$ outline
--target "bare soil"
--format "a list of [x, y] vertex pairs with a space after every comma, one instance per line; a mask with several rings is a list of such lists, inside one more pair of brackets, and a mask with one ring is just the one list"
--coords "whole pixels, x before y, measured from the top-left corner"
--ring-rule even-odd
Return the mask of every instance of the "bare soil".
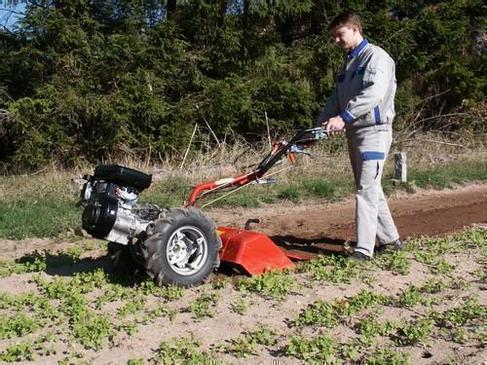
[[[272, 237], [275, 241], [290, 244], [303, 249], [307, 246], [320, 246], [328, 250], [342, 250], [345, 243], [353, 245], [355, 238], [355, 203], [353, 199], [334, 203], [320, 202], [309, 202], [299, 205], [288, 203], [283, 205], [253, 209], [236, 208], [231, 210], [214, 210], [209, 213], [218, 225], [244, 228], [248, 220], [258, 219], [259, 223], [250, 225], [253, 230], [265, 233]], [[487, 185], [481, 184], [440, 191], [428, 190], [423, 190], [413, 194], [400, 193], [389, 198], [389, 206], [402, 239], [426, 235], [432, 236], [451, 233], [475, 223], [487, 223]]]
[[[356, 280], [349, 284], [333, 284], [325, 282], [310, 287], [307, 282], [309, 278], [304, 274], [295, 274], [296, 291], [280, 301], [242, 292], [231, 285], [224, 286], [218, 293], [219, 297], [212, 318], [196, 319], [188, 308], [191, 301], [212, 290], [211, 284], [187, 290], [183, 298], [167, 304], [179, 313], [172, 322], [162, 316], [151, 323], [138, 325], [135, 335], [118, 334], [109, 346], [97, 351], [82, 349], [79, 344], [71, 344], [68, 336], [55, 343], [56, 353], [40, 357], [29, 363], [56, 363], [74, 353], [81, 354], [82, 359], [73, 361], [101, 364], [125, 364], [128, 360], [137, 358], [150, 359], [161, 342], [177, 338], [192, 336], [200, 341], [202, 351], [216, 350], [220, 361], [236, 364], [301, 364], [302, 361], [275, 351], [283, 346], [295, 334], [288, 324], [308, 305], [319, 299], [327, 301], [350, 297], [364, 288], [393, 295], [409, 285], [420, 285], [435, 276], [425, 266], [413, 260], [410, 272], [404, 276], [384, 269], [366, 273], [371, 277], [367, 282]], [[260, 223], [253, 224], [250, 228], [266, 233], [278, 243], [314, 253], [325, 251], [341, 251], [355, 240], [354, 213], [354, 200], [349, 200], [334, 203], [308, 202], [298, 205], [289, 203], [254, 209], [213, 209], [207, 213], [221, 226], [243, 227], [248, 219], [259, 219]], [[487, 224], [487, 185], [473, 185], [444, 191], [421, 191], [413, 195], [399, 194], [389, 198], [389, 204], [403, 239], [423, 235], [444, 235], [475, 224]], [[467, 343], [461, 344], [438, 338], [424, 345], [406, 346], [399, 351], [408, 353], [413, 364], [487, 364], [487, 348]], [[484, 283], [479, 283], [473, 272], [486, 269], [478, 264], [475, 255], [459, 253], [444, 255], [447, 260], [456, 265], [454, 277], [462, 277], [468, 285], [460, 294], [453, 292], [451, 305], [460, 304], [466, 295], [475, 296], [481, 305], [487, 305], [487, 291]], [[230, 345], [230, 341], [257, 327], [263, 325], [279, 334], [279, 343], [272, 348], [259, 346], [255, 354], [243, 358], [217, 349]], [[46, 240], [1, 241], [0, 259], [23, 257], [33, 251], [46, 251], [52, 255], [65, 250], [73, 244], [74, 239]], [[95, 267], [109, 267], [105, 252], [95, 250], [74, 266], [41, 273], [43, 277], [66, 276]], [[37, 290], [32, 281], [32, 274], [16, 274], [0, 279], [0, 292], [15, 294]], [[404, 308], [388, 308], [383, 314], [383, 318], [413, 318], [418, 313]], [[331, 331], [336, 338], [357, 336], [345, 322]], [[238, 299], [244, 300], [247, 305], [246, 313], [240, 314], [231, 309]], [[321, 333], [319, 328], [309, 328], [302, 333], [310, 338]], [[1, 340], [0, 351], [19, 340]], [[158, 305], [151, 301], [147, 307]]]

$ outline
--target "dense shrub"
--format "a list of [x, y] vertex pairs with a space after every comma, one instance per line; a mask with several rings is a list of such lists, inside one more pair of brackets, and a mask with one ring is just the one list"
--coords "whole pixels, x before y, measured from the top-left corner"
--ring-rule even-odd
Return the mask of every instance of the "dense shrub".
[[[11, 168], [35, 168], [53, 160], [69, 165], [77, 165], [81, 160], [96, 161], [129, 153], [136, 157], [145, 156], [148, 150], [159, 156], [174, 153], [186, 147], [195, 124], [199, 124], [201, 133], [213, 131], [219, 139], [240, 135], [252, 140], [259, 139], [266, 130], [266, 112], [273, 134], [310, 126], [333, 87], [337, 69], [343, 58], [342, 52], [330, 41], [327, 26], [333, 16], [343, 9], [354, 8], [363, 15], [367, 37], [387, 50], [396, 60], [399, 87], [397, 101], [397, 127], [406, 129], [419, 109], [423, 118], [415, 118], [422, 128], [442, 128], [443, 119], [429, 117], [480, 104], [485, 98], [485, 48], [474, 43], [473, 34], [485, 35], [486, 7], [481, 0], [409, 1], [371, 1], [285, 0], [272, 2], [243, 0], [183, 0], [174, 2], [125, 0], [103, 1], [45, 1], [27, 2], [25, 14], [15, 28], [0, 30], [0, 109], [7, 109], [15, 121], [0, 136], [0, 161]], [[483, 120], [469, 125], [482, 126]]]

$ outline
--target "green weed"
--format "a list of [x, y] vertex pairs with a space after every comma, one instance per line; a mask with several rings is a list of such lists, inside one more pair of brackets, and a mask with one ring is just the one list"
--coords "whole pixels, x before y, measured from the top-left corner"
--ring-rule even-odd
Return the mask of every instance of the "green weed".
[[170, 342], [162, 342], [156, 352], [156, 356], [149, 363], [162, 364], [198, 365], [215, 365], [221, 363], [207, 353], [198, 351], [201, 344], [197, 341], [191, 338], [182, 338], [178, 339], [174, 339]]
[[464, 325], [473, 322], [477, 321], [481, 323], [487, 323], [487, 305], [479, 304], [477, 299], [473, 298], [468, 298], [465, 303], [459, 306], [445, 311], [441, 313], [436, 313], [432, 316], [436, 321], [437, 325], [441, 327], [449, 326], [450, 322], [456, 325]]
[[230, 345], [225, 348], [227, 352], [233, 353], [238, 357], [246, 357], [255, 354], [257, 349], [257, 345], [270, 346], [274, 345], [277, 341], [275, 337], [275, 332], [270, 329], [262, 327], [254, 331], [249, 332], [244, 335], [230, 340]]
[[324, 198], [328, 200], [334, 200], [336, 196], [336, 188], [337, 184], [331, 183], [323, 179], [312, 179], [310, 180], [304, 180], [302, 184], [303, 189], [306, 195], [311, 197], [318, 198]]
[[343, 311], [345, 314], [350, 315], [361, 311], [368, 308], [372, 308], [376, 307], [380, 305], [389, 305], [392, 301], [391, 297], [384, 294], [380, 294], [374, 293], [368, 290], [361, 290], [358, 294], [350, 298], [344, 302], [345, 304]]
[[361, 290], [357, 295], [347, 299], [338, 299], [331, 303], [321, 301], [317, 301], [303, 309], [296, 320], [292, 321], [293, 325], [299, 326], [316, 325], [323, 326], [329, 328], [334, 327], [337, 323], [341, 316], [349, 316], [365, 309], [373, 308], [382, 305], [390, 303], [391, 300], [388, 296], [380, 294], [376, 294], [366, 290]]
[[72, 328], [74, 338], [78, 340], [85, 348], [89, 349], [89, 348], [97, 350], [104, 346], [111, 339], [114, 334], [114, 327], [112, 321], [108, 316], [98, 314], [88, 310], [77, 314], [73, 321]]
[[402, 306], [406, 306], [405, 307], [411, 308], [417, 305], [417, 304], [424, 303], [423, 296], [421, 291], [418, 287], [410, 286], [400, 292], [398, 299], [398, 303]]
[[397, 344], [404, 345], [413, 345], [417, 344], [422, 343], [429, 337], [433, 328], [434, 322], [431, 318], [422, 318], [415, 321], [407, 322], [406, 324], [399, 328], [396, 334], [395, 341]]
[[120, 318], [124, 318], [128, 315], [134, 314], [138, 312], [143, 310], [145, 307], [146, 301], [147, 301], [145, 297], [140, 295], [135, 295], [137, 296], [134, 296], [119, 309], [117, 314]]
[[430, 270], [434, 274], [449, 274], [455, 269], [455, 265], [451, 264], [442, 257], [435, 253], [426, 251], [421, 252], [416, 252], [415, 257], [416, 261], [425, 264]]
[[143, 323], [149, 323], [160, 317], [168, 317], [171, 322], [175, 319], [177, 315], [177, 311], [165, 305], [161, 305], [149, 312], [148, 312]]
[[144, 359], [138, 358], [134, 359], [130, 359], [127, 361], [127, 365], [144, 365]]
[[0, 277], [7, 277], [13, 274], [19, 274], [26, 273], [43, 271], [47, 269], [46, 259], [45, 255], [39, 254], [41, 253], [35, 252], [15, 260], [8, 260], [0, 261]]
[[386, 348], [376, 350], [366, 358], [364, 364], [369, 365], [407, 365], [411, 364], [411, 362], [409, 354], [403, 353], [399, 351], [392, 349]]
[[95, 301], [95, 305], [97, 309], [100, 309], [103, 305], [107, 303], [112, 302], [119, 300], [127, 300], [132, 298], [133, 294], [133, 290], [127, 287], [117, 284], [113, 284], [107, 286], [102, 295], [98, 296]]
[[8, 346], [4, 351], [0, 353], [0, 362], [10, 363], [17, 362], [34, 361], [35, 357], [34, 345], [30, 342], [25, 342], [21, 343]]
[[3, 315], [0, 319], [0, 339], [20, 337], [33, 332], [38, 329], [40, 325], [37, 320], [23, 313], [19, 313], [9, 317]]
[[385, 270], [389, 270], [396, 273], [403, 275], [407, 275], [410, 271], [410, 261], [406, 257], [404, 252], [400, 251], [396, 251], [389, 254], [384, 254], [377, 258], [374, 262], [381, 268]]
[[310, 364], [323, 364], [334, 363], [336, 360], [336, 344], [333, 339], [325, 335], [318, 335], [309, 340], [300, 336], [295, 336], [291, 337], [289, 345], [285, 347], [284, 351], [286, 355], [295, 357], [301, 359]]
[[369, 344], [371, 340], [378, 336], [387, 336], [393, 332], [396, 328], [396, 324], [388, 321], [382, 323], [373, 319], [365, 318], [358, 321], [354, 326], [357, 331], [360, 335], [358, 340], [362, 343]]
[[293, 321], [293, 325], [297, 326], [301, 326], [316, 325], [323, 326], [329, 328], [333, 327], [337, 324], [340, 313], [334, 305], [330, 303], [322, 301], [317, 301], [312, 304], [308, 305], [305, 309], [302, 310], [297, 319]]
[[197, 319], [201, 319], [207, 317], [213, 317], [215, 313], [211, 310], [216, 304], [217, 300], [219, 299], [219, 295], [216, 293], [205, 293], [191, 302], [190, 305], [190, 311], [195, 315]]
[[294, 278], [291, 271], [285, 270], [281, 271], [279, 270], [273, 270], [257, 276], [243, 279], [238, 282], [237, 287], [240, 290], [249, 290], [247, 291], [258, 293], [266, 297], [277, 299], [282, 299], [289, 293], [294, 286]]
[[248, 309], [248, 304], [246, 300], [242, 297], [237, 297], [230, 305], [230, 309], [234, 312], [240, 315], [244, 315], [245, 313]]
[[302, 272], [307, 272], [311, 273], [313, 279], [319, 281], [328, 281], [334, 283], [349, 283], [357, 277], [360, 271], [358, 265], [351, 260], [349, 260], [345, 257], [337, 255], [330, 255], [319, 257], [300, 264], [299, 269]]
[[230, 340], [230, 344], [225, 347], [226, 352], [232, 353], [237, 357], [246, 357], [257, 354], [256, 347], [256, 343], [252, 339], [247, 336], [240, 336]]
[[178, 299], [182, 297], [185, 293], [185, 289], [174, 285], [160, 286], [156, 285], [153, 280], [146, 280], [140, 284], [138, 290], [144, 295], [152, 295], [156, 297], [165, 299], [169, 301], [173, 301]]

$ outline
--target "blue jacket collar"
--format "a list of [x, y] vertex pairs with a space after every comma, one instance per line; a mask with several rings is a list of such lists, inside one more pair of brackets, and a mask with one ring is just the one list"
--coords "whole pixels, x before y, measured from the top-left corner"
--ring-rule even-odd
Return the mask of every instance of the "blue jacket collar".
[[351, 59], [359, 55], [364, 48], [369, 44], [368, 40], [364, 38], [359, 45], [347, 54], [347, 58], [350, 59]]

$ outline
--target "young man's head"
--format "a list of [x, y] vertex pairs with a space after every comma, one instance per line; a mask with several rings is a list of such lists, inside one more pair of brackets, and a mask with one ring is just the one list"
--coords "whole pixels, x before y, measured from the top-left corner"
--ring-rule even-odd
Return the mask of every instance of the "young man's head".
[[332, 37], [339, 47], [347, 50], [351, 50], [355, 48], [363, 40], [362, 31], [362, 24], [360, 16], [354, 12], [350, 11], [346, 11], [339, 14], [333, 19], [328, 28], [332, 36]]

